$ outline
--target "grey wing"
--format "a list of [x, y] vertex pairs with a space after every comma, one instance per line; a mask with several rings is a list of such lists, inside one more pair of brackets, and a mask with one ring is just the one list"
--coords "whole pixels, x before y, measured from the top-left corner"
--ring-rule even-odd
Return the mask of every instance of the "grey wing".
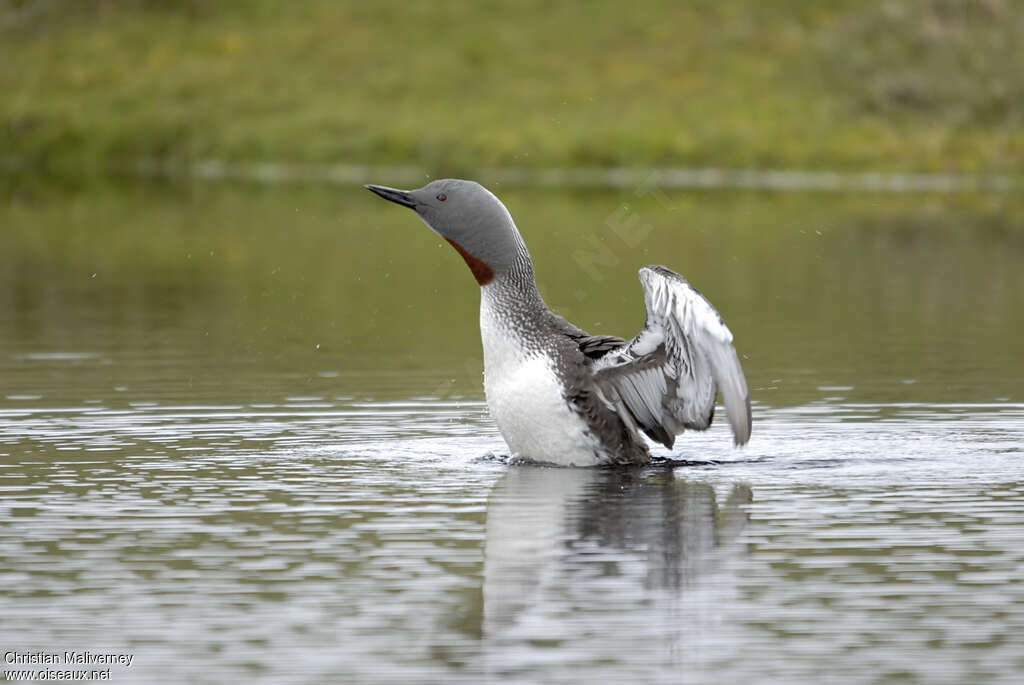
[[686, 428], [704, 430], [711, 424], [715, 400], [720, 389], [736, 445], [746, 444], [751, 433], [751, 412], [747, 384], [733, 344], [732, 334], [710, 303], [681, 276], [662, 266], [647, 266], [640, 270], [647, 312], [644, 330], [626, 345], [603, 356], [594, 365], [594, 377], [604, 397], [627, 423], [634, 425], [655, 440], [671, 448], [675, 436]]

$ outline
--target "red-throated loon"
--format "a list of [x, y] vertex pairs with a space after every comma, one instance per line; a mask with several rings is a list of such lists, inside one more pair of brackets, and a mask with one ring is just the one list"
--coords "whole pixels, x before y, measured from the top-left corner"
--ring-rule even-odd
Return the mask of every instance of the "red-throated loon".
[[430, 228], [448, 241], [465, 260], [481, 288], [480, 324], [484, 358], [484, 385], [489, 410], [515, 458], [566, 466], [646, 463], [651, 457], [640, 432], [670, 448], [684, 428], [704, 430], [711, 424], [717, 393], [721, 391], [736, 446], [747, 443], [752, 429], [748, 388], [728, 329], [713, 306], [681, 276], [663, 266], [645, 266], [639, 270], [647, 312], [643, 330], [630, 341], [613, 336], [591, 336], [550, 311], [537, 290], [530, 256], [508, 210], [496, 196], [476, 182], [443, 178], [411, 192], [372, 184], [365, 187], [383, 198], [414, 210]]

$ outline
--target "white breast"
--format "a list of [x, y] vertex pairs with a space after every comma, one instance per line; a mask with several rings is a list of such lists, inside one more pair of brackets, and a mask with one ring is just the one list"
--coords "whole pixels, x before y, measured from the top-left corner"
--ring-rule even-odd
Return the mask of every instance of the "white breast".
[[531, 350], [522, 342], [520, 336], [496, 316], [485, 295], [482, 302], [480, 322], [484, 356], [485, 393], [490, 412], [514, 456], [561, 465], [589, 466], [605, 462], [606, 458], [598, 440], [589, 432], [583, 419], [570, 408], [565, 399], [562, 386], [551, 359], [540, 351]]

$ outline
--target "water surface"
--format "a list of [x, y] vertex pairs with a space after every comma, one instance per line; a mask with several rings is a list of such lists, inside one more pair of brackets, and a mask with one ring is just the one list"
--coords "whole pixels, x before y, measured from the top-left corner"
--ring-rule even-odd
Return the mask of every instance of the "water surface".
[[64, 189], [8, 188], [0, 232], [0, 645], [21, 651], [122, 651], [136, 655], [131, 669], [113, 667], [114, 682], [796, 682], [1018, 682], [1024, 671], [1024, 381], [1019, 335], [1024, 332], [1024, 229], [1012, 200], [980, 197], [865, 197], [706, 193], [654, 197], [522, 190], [503, 193], [529, 243], [548, 302], [589, 331], [630, 335], [643, 321], [636, 267], [653, 261], [679, 269], [716, 304], [735, 333], [754, 397], [754, 435], [746, 449], [734, 450], [724, 422], [655, 454], [680, 461], [630, 471], [510, 467], [482, 401], [474, 287], [460, 260], [411, 216], [358, 190], [108, 186]]

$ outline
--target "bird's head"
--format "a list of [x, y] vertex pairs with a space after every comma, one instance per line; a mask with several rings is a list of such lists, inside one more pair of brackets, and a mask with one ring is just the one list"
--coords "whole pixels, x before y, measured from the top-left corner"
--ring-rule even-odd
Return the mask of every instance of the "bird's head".
[[421, 188], [409, 191], [375, 185], [364, 186], [383, 198], [414, 210], [429, 227], [452, 244], [464, 259], [480, 285], [486, 285], [498, 274], [507, 271], [517, 259], [521, 240], [510, 213], [495, 195], [476, 182], [458, 179], [439, 179]]

